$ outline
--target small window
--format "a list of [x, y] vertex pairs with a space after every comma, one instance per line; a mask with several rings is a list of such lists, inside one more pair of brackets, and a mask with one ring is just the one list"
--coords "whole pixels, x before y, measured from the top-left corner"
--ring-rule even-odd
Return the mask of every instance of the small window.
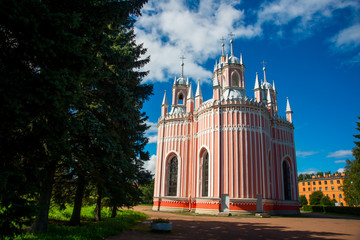
[[330, 183], [333, 184], [333, 180], [331, 180]]
[[308, 185], [310, 185], [310, 182], [308, 182]]
[[339, 198], [342, 198], [342, 194], [339, 194]]
[[308, 187], [308, 191], [311, 191], [310, 187], [309, 189]]
[[337, 180], [337, 184], [340, 184], [340, 180]]
[[183, 105], [184, 103], [183, 99], [183, 95], [181, 94], [180, 93], [178, 103], [179, 105]]
[[316, 182], [314, 180], [313, 185], [316, 185]]
[[303, 182], [302, 185], [305, 186], [305, 182]]
[[339, 185], [338, 190], [341, 190], [341, 186], [340, 187]]
[[331, 190], [334, 190], [334, 187], [332, 185]]
[[326, 194], [327, 197], [329, 197], [329, 194]]
[[322, 191], [322, 187], [319, 187], [319, 190]]
[[329, 190], [328, 189], [328, 187], [325, 187], [325, 191]]
[[327, 183], [327, 181], [324, 181], [325, 186]]
[[316, 191], [316, 187], [312, 188], [315, 190], [313, 191]]
[[305, 191], [305, 188], [303, 188], [303, 191]]
[[321, 181], [319, 181], [318, 184], [321, 185]]
[[335, 194], [333, 194], [333, 198], [335, 199]]

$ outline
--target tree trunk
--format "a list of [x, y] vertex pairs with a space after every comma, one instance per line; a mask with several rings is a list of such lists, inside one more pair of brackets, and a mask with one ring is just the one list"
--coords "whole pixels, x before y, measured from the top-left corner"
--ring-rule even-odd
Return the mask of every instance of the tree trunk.
[[96, 203], [95, 214], [95, 221], [101, 221], [101, 207], [102, 209], [101, 202], [101, 195], [99, 190], [98, 188], [97, 205]]
[[47, 232], [48, 222], [48, 218], [50, 203], [52, 192], [52, 187], [53, 185], [56, 166], [56, 163], [51, 163], [48, 167], [44, 172], [44, 176], [42, 184], [40, 188], [40, 192], [39, 207], [38, 214], [35, 220], [30, 229], [31, 232], [36, 233], [45, 233]]
[[80, 217], [81, 213], [82, 203], [85, 187], [85, 178], [83, 174], [79, 173], [78, 177], [76, 194], [75, 197], [74, 202], [74, 206], [71, 218], [69, 222], [69, 224], [73, 226], [77, 226], [80, 225]]
[[114, 206], [112, 208], [112, 213], [111, 218], [115, 218], [117, 214], [117, 208], [118, 207]]

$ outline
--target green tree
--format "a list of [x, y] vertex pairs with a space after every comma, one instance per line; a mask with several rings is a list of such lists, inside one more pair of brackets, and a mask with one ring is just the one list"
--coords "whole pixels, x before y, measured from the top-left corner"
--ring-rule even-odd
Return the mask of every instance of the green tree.
[[[347, 160], [346, 166], [345, 169], [345, 175], [343, 188], [345, 201], [350, 205], [348, 206], [359, 206], [360, 204], [360, 141], [354, 141], [355, 145], [357, 145], [353, 148], [352, 152], [355, 159], [353, 160]], [[355, 128], [359, 131], [360, 131], [360, 122], [356, 122], [357, 126], [359, 127]], [[357, 139], [360, 139], [360, 134], [358, 134], [353, 136]]]
[[[70, 148], [67, 143], [68, 137], [68, 131], [72, 126], [69, 120], [69, 111], [72, 105], [79, 100], [81, 82], [86, 82], [90, 75], [87, 66], [90, 61], [91, 57], [81, 51], [82, 40], [75, 33], [78, 29], [79, 16], [71, 12], [65, 13], [55, 12], [46, 5], [46, 1], [24, 0], [14, 1], [2, 0], [0, 12], [0, 71], [1, 79], [0, 92], [1, 110], [0, 150], [2, 162], [0, 173], [0, 199], [2, 214], [14, 211], [18, 213], [13, 215], [12, 221], [19, 223], [24, 219], [25, 211], [15, 211], [15, 207], [29, 206], [32, 202], [37, 204], [37, 216], [33, 229], [36, 233], [46, 231], [49, 206], [54, 175], [59, 161], [70, 157]], [[10, 227], [2, 224], [1, 228]], [[28, 201], [33, 198], [37, 201]]]
[[320, 175], [321, 176], [323, 176], [325, 174], [321, 171], [320, 171], [316, 173], [316, 177]]
[[[140, 175], [144, 160], [148, 159], [148, 154], [142, 151], [147, 141], [143, 134], [147, 127], [145, 123], [146, 117], [141, 111], [143, 101], [147, 100], [152, 91], [152, 86], [140, 84], [146, 73], [137, 70], [148, 62], [148, 58], [140, 59], [146, 50], [140, 45], [136, 45], [132, 25], [141, 8], [146, 1], [100, 1], [66, 0], [61, 2], [53, 1], [21, 0], [17, 1], [1, 0], [0, 19], [0, 72], [2, 81], [0, 86], [1, 114], [0, 151], [2, 160], [0, 174], [0, 191], [1, 217], [6, 216], [8, 220], [1, 222], [1, 229], [8, 229], [16, 223], [15, 228], [19, 228], [25, 216], [34, 214], [20, 208], [37, 203], [37, 216], [32, 228], [33, 232], [46, 232], [49, 207], [54, 185], [56, 189], [56, 203], [61, 204], [75, 197], [76, 212], [74, 216], [80, 213], [83, 191], [96, 187], [100, 196], [108, 194], [107, 185], [120, 182], [112, 179], [123, 179], [128, 183]], [[75, 196], [71, 196], [71, 191], [61, 194], [61, 179], [67, 179], [66, 184], [77, 190]], [[86, 185], [87, 181], [91, 183], [91, 187]]]
[[299, 174], [298, 177], [298, 181], [305, 180], [304, 178], [304, 174]]
[[300, 195], [299, 199], [299, 203], [301, 207], [308, 205], [308, 203], [307, 199], [305, 195]]
[[332, 202], [328, 196], [323, 196], [325, 197], [322, 197], [320, 201], [320, 205], [327, 206], [334, 206], [333, 202]]
[[145, 204], [151, 204], [153, 203], [154, 189], [154, 180], [153, 178], [149, 184], [142, 185], [141, 188], [142, 195], [141, 198], [141, 202]]
[[309, 198], [310, 200], [310, 205], [320, 205], [321, 200], [324, 196], [324, 194], [320, 191], [316, 191], [312, 193]]

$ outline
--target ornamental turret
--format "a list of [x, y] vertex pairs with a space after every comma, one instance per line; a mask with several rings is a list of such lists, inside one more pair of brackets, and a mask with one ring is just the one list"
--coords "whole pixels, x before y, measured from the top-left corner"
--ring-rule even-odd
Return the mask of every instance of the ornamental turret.
[[292, 115], [293, 111], [291, 109], [288, 97], [287, 96], [287, 101], [286, 112], [285, 110], [287, 120], [291, 123], [292, 123]]
[[188, 112], [193, 113], [194, 107], [194, 97], [192, 89], [192, 85], [191, 83], [188, 90], [188, 94], [186, 104], [186, 112]]
[[198, 80], [197, 88], [195, 96], [195, 110], [197, 110], [199, 108], [203, 101], [203, 98], [200, 84], [200, 80]]
[[161, 107], [161, 116], [163, 116], [163, 117], [167, 115], [168, 111], [168, 107], [169, 107], [167, 98], [166, 93], [166, 89], [165, 91]]

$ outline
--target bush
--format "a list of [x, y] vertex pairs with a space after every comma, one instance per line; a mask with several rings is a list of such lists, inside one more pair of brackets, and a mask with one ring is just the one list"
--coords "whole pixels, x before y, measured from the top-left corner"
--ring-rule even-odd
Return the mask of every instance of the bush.
[[320, 205], [320, 203], [321, 199], [325, 196], [324, 195], [321, 191], [317, 191], [313, 192], [310, 196], [310, 205]]
[[303, 207], [304, 211], [311, 211], [312, 213], [312, 206], [310, 205], [304, 205]]
[[360, 207], [344, 207], [326, 206], [318, 206], [306, 205], [308, 206], [304, 206], [304, 210], [307, 211], [323, 213], [331, 213], [346, 214], [360, 216]]
[[305, 195], [301, 195], [299, 198], [299, 203], [301, 207], [305, 206], [309, 203], [308, 202]]

